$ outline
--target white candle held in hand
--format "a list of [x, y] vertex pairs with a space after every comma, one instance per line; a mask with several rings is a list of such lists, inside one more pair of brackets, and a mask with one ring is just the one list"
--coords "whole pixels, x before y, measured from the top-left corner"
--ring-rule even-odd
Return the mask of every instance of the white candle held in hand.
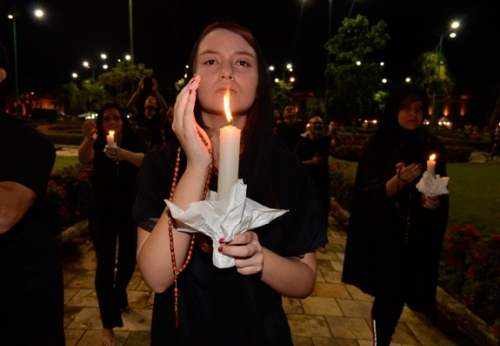
[[427, 172], [433, 175], [434, 176], [435, 174], [435, 170], [436, 162], [435, 160], [436, 156], [437, 155], [433, 154], [431, 155], [430, 155], [429, 159], [427, 162]]
[[227, 118], [230, 124], [220, 129], [220, 149], [218, 175], [218, 184], [217, 199], [221, 200], [228, 196], [231, 187], [237, 183], [238, 177], [241, 130], [232, 125], [232, 117], [229, 106], [230, 91], [228, 89], [224, 96], [224, 107]]
[[108, 135], [106, 137], [107, 141], [107, 145], [110, 147], [116, 147], [116, 144], [114, 140], [114, 131], [109, 131]]

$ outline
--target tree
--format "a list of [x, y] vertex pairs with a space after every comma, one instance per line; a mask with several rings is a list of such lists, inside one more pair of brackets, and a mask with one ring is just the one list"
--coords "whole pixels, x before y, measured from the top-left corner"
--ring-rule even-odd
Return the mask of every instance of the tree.
[[325, 98], [323, 97], [319, 98], [315, 96], [311, 98], [309, 98], [306, 102], [306, 109], [307, 113], [311, 116], [319, 116], [323, 117], [325, 113]]
[[273, 91], [273, 102], [274, 106], [278, 108], [281, 112], [288, 105], [292, 103], [291, 91], [293, 88], [292, 84], [288, 83], [287, 84], [284, 80], [280, 80], [274, 84]]
[[448, 67], [446, 59], [442, 53], [438, 53], [434, 51], [429, 51], [421, 54], [418, 59], [417, 66], [419, 73], [417, 80], [417, 83], [425, 89], [429, 95], [434, 95], [437, 91], [437, 82], [440, 82], [441, 95], [445, 97], [449, 95], [453, 90], [455, 83], [448, 73]]
[[68, 114], [77, 114], [91, 111], [95, 111], [108, 102], [114, 102], [118, 104], [122, 107], [126, 107], [126, 105], [131, 96], [133, 82], [140, 80], [143, 77], [150, 77], [153, 73], [153, 69], [146, 69], [143, 64], [136, 65], [126, 61], [121, 61], [111, 71], [100, 74], [95, 81], [92, 77], [81, 81], [80, 86], [73, 82], [58, 86], [54, 92], [55, 97], [59, 106], [64, 108]]
[[[327, 100], [329, 108], [333, 106], [340, 112], [349, 111], [354, 126], [358, 117], [379, 112], [378, 102], [375, 97], [376, 93], [383, 89], [381, 81], [382, 67], [379, 62], [375, 62], [370, 53], [383, 47], [390, 36], [385, 32], [387, 25], [382, 21], [370, 27], [368, 19], [360, 14], [353, 19], [347, 18], [343, 20], [342, 25], [338, 30], [338, 34], [334, 36], [325, 44], [325, 48], [332, 57], [333, 61], [327, 64], [325, 74], [333, 77], [333, 84], [327, 89]], [[347, 115], [337, 114], [337, 120], [347, 120]]]
[[[116, 67], [112, 68], [110, 72], [105, 72], [98, 76], [98, 83], [102, 84], [105, 88], [107, 93], [112, 96], [112, 101], [123, 107], [125, 107], [131, 96], [132, 87], [132, 83], [139, 80], [143, 77], [151, 77], [153, 73], [153, 69], [146, 69], [144, 64], [138, 64], [136, 65], [127, 61], [120, 61]], [[125, 87], [129, 86], [129, 88]]]

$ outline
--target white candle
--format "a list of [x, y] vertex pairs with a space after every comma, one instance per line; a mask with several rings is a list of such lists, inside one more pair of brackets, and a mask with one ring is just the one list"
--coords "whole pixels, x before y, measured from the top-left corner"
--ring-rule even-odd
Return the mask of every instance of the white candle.
[[240, 150], [240, 142], [241, 130], [236, 127], [231, 125], [232, 119], [229, 107], [229, 92], [228, 90], [224, 96], [224, 107], [227, 118], [230, 124], [220, 129], [220, 149], [218, 175], [218, 184], [217, 199], [221, 200], [227, 197], [232, 186], [236, 184], [238, 179], [239, 158]]
[[109, 131], [107, 136], [106, 137], [107, 141], [107, 145], [110, 147], [116, 147], [116, 144], [114, 140], [114, 131]]
[[435, 154], [432, 154], [427, 162], [427, 172], [434, 176], [435, 174], [435, 168], [436, 164], [435, 160], [436, 156]]

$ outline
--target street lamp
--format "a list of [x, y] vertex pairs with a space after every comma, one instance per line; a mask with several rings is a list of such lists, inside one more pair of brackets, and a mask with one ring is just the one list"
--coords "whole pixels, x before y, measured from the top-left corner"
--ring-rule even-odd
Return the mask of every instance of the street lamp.
[[[92, 61], [88, 62], [90, 61], [85, 60], [82, 64], [85, 68], [91, 69], [92, 73], [92, 77], [91, 84], [93, 84], [95, 80], [95, 70], [96, 64]], [[91, 89], [89, 97], [90, 99], [90, 105], [89, 110], [90, 108], [90, 112], [92, 115], [92, 94], [91, 96], [92, 91]], [[103, 53], [99, 56], [104, 60], [107, 59], [107, 55]], [[107, 64], [103, 64], [102, 68], [104, 69], [108, 69], [108, 65]]]
[[[325, 99], [325, 105], [324, 124], [327, 124], [329, 119], [328, 115], [329, 111], [328, 103], [329, 105], [328, 96], [329, 81], [330, 79], [329, 74], [326, 74], [326, 78]], [[329, 5], [328, 20], [328, 42], [331, 38], [332, 16], [332, 0], [328, 0]], [[327, 67], [330, 61], [330, 54], [328, 50], [327, 51]], [[326, 130], [326, 125], [324, 130], [325, 132]]]
[[[15, 92], [16, 112], [16, 116], [19, 116], [20, 109], [19, 100], [19, 89], [18, 66], [17, 40], [16, 18], [22, 15], [15, 5], [13, 8], [13, 13], [8, 15], [8, 19], [12, 20], [13, 26], [13, 32], [14, 54], [14, 65], [15, 87]], [[44, 14], [42, 10], [36, 9], [34, 13], [36, 17], [41, 18]]]
[[[432, 129], [435, 134], [438, 130], [438, 117], [440, 116], [441, 110], [441, 66], [443, 62], [441, 61], [443, 40], [443, 33], [440, 36], [439, 42], [436, 48], [438, 52], [436, 58], [437, 68], [437, 72], [436, 89], [433, 96], [434, 100], [434, 106], [432, 120], [433, 124]], [[455, 38], [456, 34], [454, 30], [458, 28], [460, 25], [458, 21], [455, 21], [450, 25], [451, 29], [449, 32], [449, 38]]]

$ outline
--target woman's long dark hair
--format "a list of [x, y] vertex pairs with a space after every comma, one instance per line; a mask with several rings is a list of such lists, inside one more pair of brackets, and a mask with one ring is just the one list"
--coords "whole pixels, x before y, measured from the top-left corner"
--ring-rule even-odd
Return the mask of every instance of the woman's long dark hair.
[[124, 109], [117, 104], [113, 103], [106, 103], [99, 109], [98, 114], [96, 121], [98, 136], [96, 142], [103, 145], [103, 147], [106, 142], [106, 134], [104, 130], [103, 121], [103, 115], [106, 110], [111, 109], [116, 109], [119, 111], [122, 122], [122, 140], [121, 147], [126, 148], [128, 143], [131, 141], [134, 135], [131, 125], [125, 114]]
[[[258, 43], [249, 30], [236, 23], [235, 22], [216, 22], [205, 28], [195, 43], [191, 52], [188, 63], [189, 67], [188, 72], [191, 76], [195, 73], [196, 59], [201, 41], [211, 32], [218, 29], [222, 29], [230, 31], [239, 35], [255, 50], [257, 56], [258, 72], [258, 83], [255, 101], [247, 114], [247, 118], [246, 123], [242, 131], [242, 142], [244, 146], [241, 160], [240, 171], [240, 175], [248, 185], [247, 196], [257, 201], [263, 201], [268, 185], [268, 180], [273, 141], [273, 124], [271, 90], [271, 82], [267, 64], [263, 53]], [[198, 124], [206, 130], [208, 129], [203, 122], [199, 100], [197, 100], [195, 107], [195, 117]]]

